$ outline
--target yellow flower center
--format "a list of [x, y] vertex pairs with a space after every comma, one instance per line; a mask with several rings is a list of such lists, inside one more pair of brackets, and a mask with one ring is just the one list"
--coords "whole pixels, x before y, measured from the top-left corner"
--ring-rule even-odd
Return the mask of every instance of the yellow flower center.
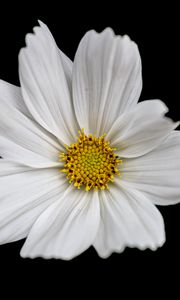
[[79, 190], [81, 186], [84, 186], [86, 191], [93, 189], [98, 190], [108, 189], [108, 183], [114, 181], [114, 176], [120, 174], [119, 169], [117, 168], [121, 161], [118, 157], [114, 152], [117, 149], [109, 147], [111, 142], [105, 141], [105, 134], [98, 138], [92, 135], [91, 134], [87, 136], [82, 129], [79, 133], [79, 137], [76, 143], [72, 144], [69, 146], [65, 146], [67, 151], [66, 153], [60, 153], [60, 160], [64, 162], [64, 168], [60, 171], [66, 173], [69, 183], [73, 183]]

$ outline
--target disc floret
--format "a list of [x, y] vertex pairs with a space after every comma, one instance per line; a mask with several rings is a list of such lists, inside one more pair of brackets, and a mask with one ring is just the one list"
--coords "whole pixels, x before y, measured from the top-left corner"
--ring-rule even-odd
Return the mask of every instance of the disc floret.
[[66, 145], [66, 153], [60, 153], [60, 160], [64, 162], [64, 168], [60, 171], [67, 174], [67, 178], [69, 182], [74, 184], [79, 190], [81, 186], [84, 186], [86, 191], [93, 189], [98, 190], [108, 189], [108, 183], [114, 181], [114, 175], [120, 175], [118, 165], [122, 162], [115, 153], [116, 148], [111, 148], [109, 142], [105, 140], [105, 134], [98, 138], [89, 133], [88, 137], [84, 132], [84, 128], [79, 132], [79, 136], [76, 143], [72, 144], [69, 146]]

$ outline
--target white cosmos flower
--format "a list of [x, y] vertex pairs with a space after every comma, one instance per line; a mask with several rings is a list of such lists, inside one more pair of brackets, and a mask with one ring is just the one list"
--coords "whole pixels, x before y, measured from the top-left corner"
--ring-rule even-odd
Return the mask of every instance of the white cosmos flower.
[[[34, 28], [34, 34], [28, 34], [26, 38], [27, 47], [21, 50], [19, 56], [19, 71], [21, 88], [14, 86], [3, 81], [0, 82], [0, 153], [3, 158], [0, 162], [0, 244], [7, 243], [28, 237], [21, 251], [22, 257], [36, 257], [70, 259], [80, 254], [92, 245], [101, 257], [108, 257], [113, 251], [120, 252], [127, 246], [142, 249], [149, 248], [154, 250], [165, 242], [165, 231], [162, 217], [154, 205], [170, 205], [180, 201], [180, 133], [174, 130], [177, 124], [164, 116], [167, 111], [165, 104], [159, 100], [149, 100], [137, 104], [142, 86], [141, 61], [137, 46], [126, 36], [114, 36], [112, 29], [106, 29], [98, 35], [95, 31], [87, 32], [80, 43], [73, 63], [58, 49], [52, 36], [46, 25], [39, 21], [40, 26]], [[80, 129], [80, 138], [78, 143], [77, 136]], [[67, 165], [68, 158], [72, 165]], [[107, 137], [101, 137], [105, 132]], [[77, 163], [75, 156], [77, 149]], [[102, 174], [102, 181], [98, 178]], [[86, 188], [88, 181], [90, 188]]]

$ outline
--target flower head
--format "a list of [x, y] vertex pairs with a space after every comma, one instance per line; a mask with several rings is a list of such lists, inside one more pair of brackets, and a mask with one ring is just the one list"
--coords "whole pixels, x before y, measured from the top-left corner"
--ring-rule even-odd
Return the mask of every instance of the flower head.
[[163, 219], [154, 204], [163, 205], [174, 204], [180, 202], [180, 133], [173, 130], [179, 125], [165, 116], [167, 108], [161, 100], [150, 100], [137, 103], [141, 92], [142, 84], [141, 61], [137, 45], [126, 36], [115, 36], [112, 30], [108, 28], [99, 34], [94, 31], [87, 32], [80, 43], [76, 53], [74, 63], [59, 50], [47, 26], [41, 22], [34, 29], [34, 33], [26, 35], [26, 48], [21, 49], [19, 56], [19, 72], [21, 88], [17, 87], [0, 80], [0, 153], [3, 159], [0, 160], [0, 243], [8, 243], [27, 237], [21, 252], [22, 257], [37, 257], [70, 259], [80, 254], [92, 245], [101, 257], [108, 257], [113, 251], [120, 252], [127, 246], [142, 249], [150, 248], [154, 250], [165, 242], [165, 233]]

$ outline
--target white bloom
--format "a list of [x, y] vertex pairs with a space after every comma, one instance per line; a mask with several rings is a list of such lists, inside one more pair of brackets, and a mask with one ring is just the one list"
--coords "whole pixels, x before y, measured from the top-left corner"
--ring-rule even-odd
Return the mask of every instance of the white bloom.
[[[7, 243], [28, 237], [21, 251], [22, 257], [35, 257], [71, 259], [86, 250], [89, 246], [93, 245], [101, 257], [106, 257], [114, 251], [121, 252], [125, 246], [155, 249], [164, 243], [165, 235], [163, 219], [154, 204], [167, 205], [178, 203], [180, 199], [180, 133], [173, 130], [179, 125], [164, 116], [167, 111], [165, 104], [159, 100], [149, 100], [137, 104], [142, 86], [141, 61], [137, 46], [126, 36], [115, 36], [110, 28], [99, 34], [91, 30], [83, 37], [76, 54], [74, 64], [58, 49], [52, 36], [46, 25], [40, 22], [40, 26], [34, 29], [34, 34], [28, 34], [26, 38], [27, 47], [21, 50], [19, 56], [19, 69], [21, 89], [0, 80], [0, 153], [3, 158], [0, 162], [0, 244]], [[77, 142], [78, 131], [80, 131], [80, 138]], [[105, 132], [107, 137], [101, 137]]]

